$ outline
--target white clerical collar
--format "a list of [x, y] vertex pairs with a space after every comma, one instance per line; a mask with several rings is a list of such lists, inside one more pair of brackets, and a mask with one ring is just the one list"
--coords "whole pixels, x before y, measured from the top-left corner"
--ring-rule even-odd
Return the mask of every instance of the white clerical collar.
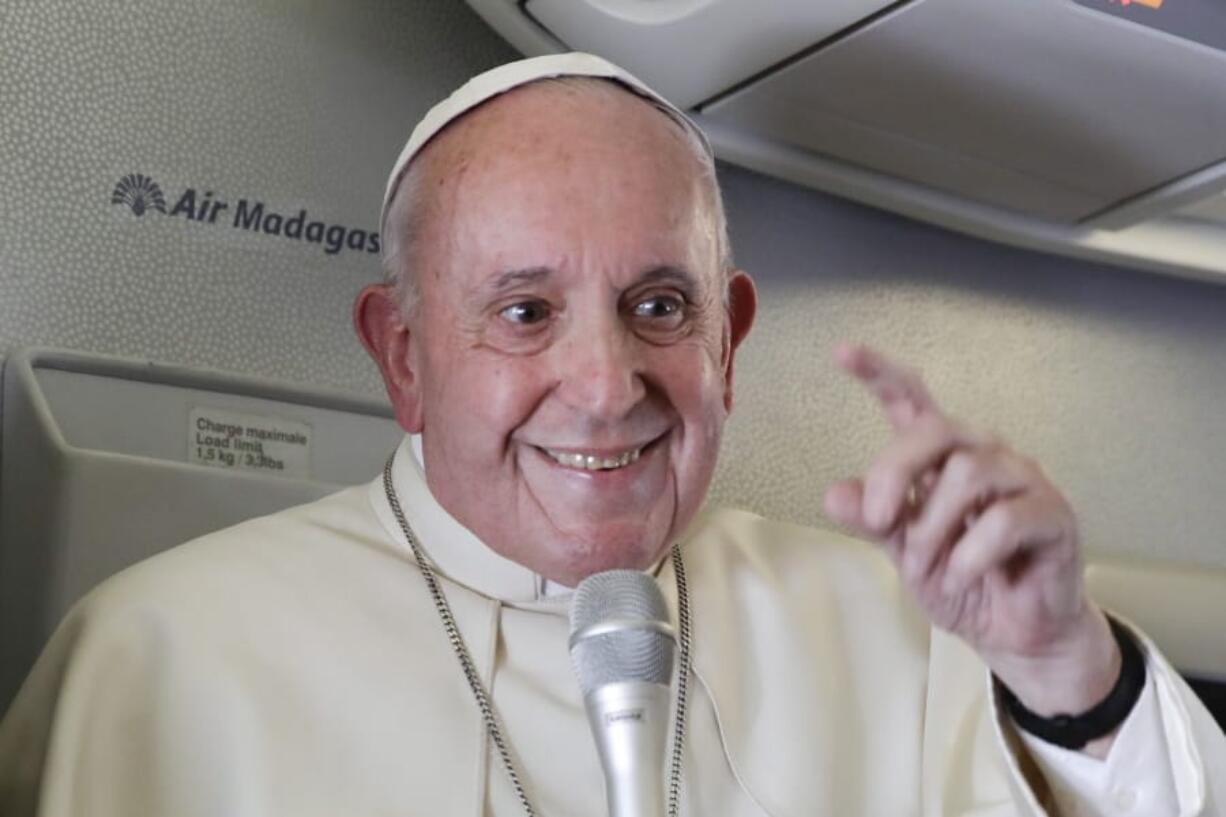
[[[431, 493], [426, 482], [420, 436], [406, 435], [396, 451], [392, 472], [393, 485], [405, 516], [420, 546], [437, 571], [444, 577], [491, 598], [520, 605], [566, 608], [572, 589], [550, 581], [528, 568], [502, 556], [490, 548], [442, 507]], [[381, 475], [369, 485], [370, 501], [378, 519], [396, 544], [411, 558], [412, 553], [388, 502]], [[660, 566], [659, 562], [647, 571], [656, 576]]]
[[[514, 603], [528, 603], [545, 600], [545, 580], [533, 571], [500, 555], [488, 547], [441, 506], [430, 492], [425, 477], [419, 437], [407, 434], [396, 451], [392, 473], [393, 484], [403, 511], [420, 546], [437, 571], [444, 577], [491, 598]], [[381, 476], [370, 484], [370, 500], [378, 518], [391, 537], [411, 557], [411, 551], [388, 503]], [[549, 588], [550, 599], [562, 600], [569, 596], [570, 589], [554, 585]]]

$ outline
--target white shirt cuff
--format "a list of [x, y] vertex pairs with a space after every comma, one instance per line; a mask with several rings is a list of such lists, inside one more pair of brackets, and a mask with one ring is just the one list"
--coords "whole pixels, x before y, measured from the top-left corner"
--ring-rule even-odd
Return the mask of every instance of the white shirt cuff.
[[1163, 719], [1180, 719], [1180, 713], [1172, 707], [1163, 706], [1157, 691], [1157, 676], [1161, 669], [1147, 659], [1147, 679], [1141, 695], [1118, 732], [1106, 759], [1102, 760], [1049, 743], [1020, 729], [1016, 731], [1049, 785], [1061, 817], [1127, 817], [1133, 815], [1148, 817], [1178, 817], [1181, 812], [1170, 750], [1167, 742]]

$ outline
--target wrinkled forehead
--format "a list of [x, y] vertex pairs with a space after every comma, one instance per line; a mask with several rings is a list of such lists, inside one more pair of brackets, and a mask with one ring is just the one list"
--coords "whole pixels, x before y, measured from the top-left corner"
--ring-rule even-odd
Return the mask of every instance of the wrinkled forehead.
[[549, 55], [522, 60], [503, 65], [475, 77], [429, 111], [415, 128], [393, 167], [386, 185], [380, 222], [384, 229], [391, 203], [409, 166], [425, 147], [452, 124], [491, 100], [514, 89], [549, 79], [568, 77], [584, 77], [607, 80], [649, 103], [676, 123], [711, 157], [712, 153], [706, 137], [689, 117], [635, 77], [614, 64], [589, 54], [571, 53]]
[[[450, 123], [419, 151], [400, 184], [427, 194], [431, 205], [458, 187], [474, 184], [477, 179], [492, 175], [503, 186], [546, 187], [569, 172], [583, 174], [592, 189], [601, 182], [623, 188], [631, 183], [635, 173], [655, 177], [658, 184], [678, 184], [688, 191], [702, 174], [702, 161], [681, 127], [647, 102], [610, 80], [587, 78], [548, 78], [518, 87], [483, 103]], [[423, 198], [416, 205], [430, 210]]]

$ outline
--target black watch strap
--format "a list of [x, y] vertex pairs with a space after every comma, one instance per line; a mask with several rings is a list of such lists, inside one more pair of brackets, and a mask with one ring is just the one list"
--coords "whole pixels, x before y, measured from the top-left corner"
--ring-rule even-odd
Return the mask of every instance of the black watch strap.
[[1065, 748], [1079, 750], [1091, 741], [1111, 733], [1127, 718], [1143, 690], [1146, 680], [1146, 667], [1144, 657], [1132, 637], [1122, 625], [1109, 617], [1110, 626], [1121, 651], [1122, 662], [1119, 676], [1113, 688], [1101, 702], [1081, 715], [1060, 714], [1050, 717], [1042, 717], [1027, 709], [1007, 687], [997, 679], [997, 684], [1003, 704], [1019, 727], [1043, 740]]

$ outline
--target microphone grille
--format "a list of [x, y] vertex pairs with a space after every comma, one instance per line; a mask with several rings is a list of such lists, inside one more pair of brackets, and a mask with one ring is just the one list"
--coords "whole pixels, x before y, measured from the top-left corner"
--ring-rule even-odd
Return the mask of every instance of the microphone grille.
[[[626, 629], [582, 639], [571, 648], [572, 663], [584, 695], [605, 684], [628, 681], [641, 681], [668, 685], [671, 679], [674, 649], [674, 641], [665, 634], [649, 629]], [[651, 576], [632, 570], [612, 570], [595, 574], [582, 581], [574, 593], [570, 614], [571, 636], [593, 625], [608, 621], [633, 621], [669, 623], [667, 603]]]

